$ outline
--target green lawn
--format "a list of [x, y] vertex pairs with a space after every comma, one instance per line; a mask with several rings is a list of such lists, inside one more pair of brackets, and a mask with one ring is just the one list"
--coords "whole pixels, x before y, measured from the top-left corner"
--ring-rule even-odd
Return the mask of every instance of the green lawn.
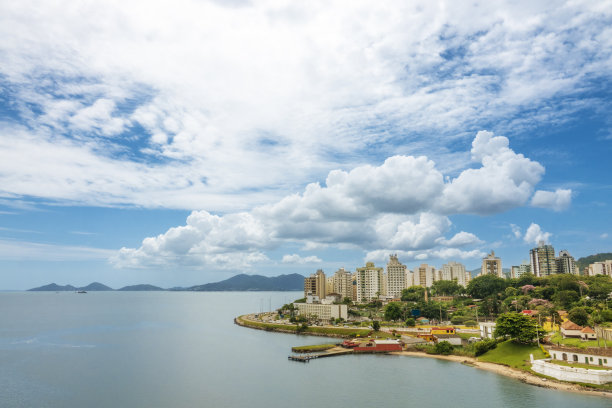
[[530, 354], [533, 354], [535, 359], [542, 359], [546, 357], [540, 348], [536, 345], [529, 345], [515, 344], [509, 340], [498, 344], [496, 348], [489, 351], [478, 358], [478, 360], [483, 361], [506, 365], [515, 368], [525, 371], [530, 371]]
[[[354, 337], [358, 335], [362, 337], [367, 336], [371, 331], [370, 329], [346, 328], [335, 327], [331, 328], [325, 327], [309, 327], [301, 333], [305, 334], [310, 333], [326, 334], [331, 336]], [[245, 319], [241, 316], [237, 318], [246, 326], [257, 327], [272, 331], [277, 330], [293, 331], [297, 333], [297, 325], [288, 325], [258, 322]]]
[[307, 353], [320, 351], [324, 351], [332, 348], [337, 346], [334, 344], [321, 344], [317, 345], [313, 345], [301, 346], [292, 347], [292, 351], [298, 353]]
[[[597, 340], [584, 341], [580, 339], [576, 338], [563, 338], [561, 333], [555, 333], [550, 339], [551, 343], [565, 345], [585, 349], [589, 347], [598, 347]], [[600, 346], [603, 347], [603, 340], [600, 341]], [[612, 346], [612, 343], [608, 342], [608, 345]]]
[[581, 363], [569, 362], [557, 360], [552, 360], [549, 362], [559, 365], [577, 368], [582, 368], [598, 370], [608, 370], [609, 368], [596, 365], [593, 365]]

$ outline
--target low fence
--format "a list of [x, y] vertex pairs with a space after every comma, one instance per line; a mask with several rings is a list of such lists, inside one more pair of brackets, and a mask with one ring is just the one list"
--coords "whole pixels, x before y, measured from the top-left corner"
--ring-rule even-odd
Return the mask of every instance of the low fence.
[[549, 362], [549, 358], [545, 360], [532, 360], [532, 370], [540, 374], [555, 378], [564, 381], [585, 383], [594, 384], [604, 384], [612, 382], [612, 370], [603, 370], [579, 368], [563, 366]]

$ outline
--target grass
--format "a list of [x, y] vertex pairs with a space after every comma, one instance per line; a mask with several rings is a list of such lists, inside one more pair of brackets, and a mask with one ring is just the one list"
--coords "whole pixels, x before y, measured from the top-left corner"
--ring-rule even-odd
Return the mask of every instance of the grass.
[[[592, 340], [584, 341], [578, 338], [563, 338], [561, 333], [556, 333], [550, 338], [550, 342], [554, 344], [559, 344], [578, 348], [585, 349], [589, 347], [598, 347], [597, 340]], [[603, 340], [600, 340], [600, 346], [603, 346]]]
[[478, 357], [479, 360], [489, 362], [506, 365], [523, 371], [530, 371], [530, 354], [533, 354], [535, 359], [542, 359], [546, 357], [540, 348], [536, 345], [526, 345], [513, 343], [509, 340], [496, 345], [497, 347]]
[[336, 346], [335, 344], [321, 344], [317, 345], [313, 345], [301, 346], [292, 347], [292, 351], [298, 353], [308, 353], [313, 352], [324, 351], [332, 348]]
[[608, 370], [609, 368], [601, 366], [595, 365], [584, 364], [584, 363], [569, 362], [557, 360], [551, 360], [550, 362], [554, 364], [570, 367], [579, 368], [591, 369], [598, 370]]
[[[355, 337], [358, 335], [361, 337], [367, 336], [371, 331], [370, 329], [346, 328], [335, 327], [331, 328], [323, 327], [308, 327], [306, 330], [301, 332], [305, 334], [314, 333], [333, 336], [350, 337]], [[244, 319], [243, 316], [237, 317], [243, 324], [247, 326], [260, 328], [272, 331], [276, 330], [283, 331], [288, 331], [298, 333], [297, 326], [295, 325], [289, 325], [269, 323], [260, 322]]]

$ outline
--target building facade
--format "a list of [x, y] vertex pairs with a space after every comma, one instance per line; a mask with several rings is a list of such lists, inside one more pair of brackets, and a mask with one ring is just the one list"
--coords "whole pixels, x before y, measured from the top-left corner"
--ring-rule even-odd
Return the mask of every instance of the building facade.
[[357, 268], [356, 273], [357, 297], [356, 302], [367, 302], [378, 298], [379, 295], [384, 295], [384, 283], [383, 268], [377, 267], [371, 262], [367, 262], [365, 267], [361, 268]]
[[548, 276], [557, 273], [557, 266], [554, 249], [552, 245], [548, 245], [541, 241], [538, 245], [538, 247], [530, 250], [530, 258], [531, 272], [538, 277]]
[[394, 255], [390, 255], [390, 259], [386, 267], [387, 271], [386, 276], [386, 296], [396, 298], [400, 297], [403, 289], [407, 288], [406, 275], [406, 265], [401, 264], [398, 259], [396, 254]]
[[502, 266], [502, 262], [500, 258], [495, 256], [495, 252], [491, 251], [492, 252], [485, 257], [482, 261], [481, 274], [479, 275], [483, 276], [487, 274], [492, 274], [503, 279], [504, 277]]
[[516, 266], [512, 266], [511, 273], [511, 278], [519, 278], [524, 275], [527, 274], [531, 273], [531, 267], [530, 263], [526, 260], [523, 260], [521, 264], [521, 265]]
[[558, 257], [556, 259], [557, 273], [577, 274], [577, 266], [574, 257], [570, 255], [567, 250], [561, 250]]
[[315, 317], [320, 320], [327, 321], [340, 318], [347, 320], [348, 318], [348, 307], [344, 304], [329, 304], [307, 303], [292, 303], [297, 310], [299, 315], [310, 317]]
[[333, 292], [341, 295], [343, 299], [347, 297], [353, 300], [353, 286], [352, 281], [353, 279], [351, 273], [347, 271], [343, 268], [341, 268], [333, 274]]
[[434, 281], [438, 280], [437, 277], [436, 268], [432, 266], [425, 264], [421, 264], [420, 266], [415, 268], [413, 276], [414, 276], [414, 285], [418, 286], [427, 287], [431, 287]]
[[310, 294], [317, 296], [321, 299], [325, 299], [327, 292], [327, 282], [325, 274], [322, 269], [318, 269], [316, 273], [311, 275], [310, 277], [306, 277], [304, 283], [304, 297], [306, 297]]
[[447, 264], [443, 264], [439, 272], [439, 280], [455, 280], [460, 286], [466, 287], [471, 279], [471, 274], [465, 270], [465, 266], [463, 264], [451, 261]]

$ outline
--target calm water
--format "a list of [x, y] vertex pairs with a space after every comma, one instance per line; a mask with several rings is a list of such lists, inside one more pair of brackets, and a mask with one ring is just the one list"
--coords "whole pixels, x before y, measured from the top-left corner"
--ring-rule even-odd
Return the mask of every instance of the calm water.
[[102, 293], [78, 295], [73, 293], [0, 293], [0, 407], [297, 407], [329, 406], [348, 407], [395, 406], [410, 407], [555, 407], [611, 407], [612, 400], [548, 390], [526, 385], [508, 378], [455, 363], [423, 358], [388, 356], [344, 356], [313, 361], [308, 364], [286, 361], [292, 345], [324, 343], [324, 338], [271, 333], [243, 328], [233, 324], [233, 316], [280, 305], [301, 296], [301, 292], [245, 293]]

